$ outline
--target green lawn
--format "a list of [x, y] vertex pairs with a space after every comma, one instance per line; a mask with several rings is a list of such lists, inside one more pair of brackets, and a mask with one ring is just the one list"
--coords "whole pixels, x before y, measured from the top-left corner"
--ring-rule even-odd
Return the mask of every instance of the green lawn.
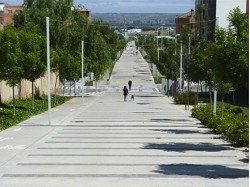
[[[47, 96], [46, 98], [45, 96], [38, 99], [35, 99], [35, 105], [34, 103], [35, 108], [36, 109], [32, 110], [32, 99], [30, 98], [20, 100], [16, 100], [16, 113], [17, 114], [13, 115], [13, 104], [12, 102], [8, 102], [1, 104], [0, 105], [0, 130], [3, 130], [15, 125], [29, 118], [34, 115], [40, 114], [48, 109], [48, 105]], [[51, 99], [51, 106], [54, 107], [62, 104], [71, 99], [71, 97], [57, 96], [56, 97], [52, 96]]]

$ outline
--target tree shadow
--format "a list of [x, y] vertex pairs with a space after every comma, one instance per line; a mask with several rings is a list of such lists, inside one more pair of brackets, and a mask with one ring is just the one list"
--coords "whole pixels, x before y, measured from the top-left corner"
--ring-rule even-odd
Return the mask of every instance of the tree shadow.
[[238, 161], [245, 163], [249, 163], [249, 158], [243, 158], [245, 159], [241, 159]]
[[178, 175], [197, 176], [207, 178], [215, 179], [220, 178], [232, 179], [241, 178], [245, 178], [249, 177], [249, 171], [245, 169], [241, 169], [228, 167], [220, 165], [209, 165], [189, 164], [181, 163], [179, 164], [159, 165], [158, 169], [153, 171], [151, 172], [153, 172], [166, 175]]
[[189, 121], [191, 120], [183, 119], [150, 119], [151, 121], [156, 122], [167, 122], [171, 121], [169, 122], [174, 121], [181, 122], [185, 121]]
[[[10, 109], [10, 110], [14, 108], [12, 107], [14, 106], [5, 104], [0, 104], [0, 108], [6, 109]], [[22, 106], [16, 105], [15, 108], [18, 109], [27, 109], [27, 108]]]
[[145, 149], [154, 149], [166, 151], [171, 152], [177, 152], [196, 151], [201, 151], [212, 152], [216, 152], [228, 150], [233, 150], [233, 148], [229, 145], [231, 144], [222, 144], [218, 145], [209, 143], [201, 143], [197, 144], [185, 143], [169, 143], [161, 144], [153, 143], [149, 143], [142, 148]]
[[162, 110], [162, 108], [151, 108], [149, 109], [158, 110]]
[[152, 98], [155, 97], [162, 97], [164, 96], [156, 95], [138, 95], [137, 97], [147, 98], [151, 98], [152, 96]]
[[141, 105], [147, 105], [151, 103], [149, 103], [135, 103]]
[[12, 112], [10, 115], [10, 113], [0, 112], [0, 116], [11, 116], [9, 117], [13, 116]]
[[212, 133], [208, 131], [204, 132], [199, 131], [195, 130], [190, 130], [174, 129], [153, 129], [153, 131], [157, 131], [164, 132], [171, 134], [210, 134]]

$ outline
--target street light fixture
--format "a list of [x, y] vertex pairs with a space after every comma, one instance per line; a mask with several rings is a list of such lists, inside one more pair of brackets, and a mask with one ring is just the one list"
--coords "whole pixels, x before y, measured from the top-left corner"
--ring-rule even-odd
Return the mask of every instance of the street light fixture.
[[176, 34], [175, 37], [175, 56], [176, 54], [176, 47], [177, 41], [177, 37], [181, 35], [180, 34]]
[[[180, 79], [179, 81], [180, 89], [180, 93], [182, 90], [182, 52], [183, 54], [182, 45], [182, 41], [181, 39], [180, 53], [180, 70], [179, 75]], [[176, 34], [175, 37], [175, 54], [176, 56], [176, 51], [177, 37], [181, 35], [180, 34]]]
[[180, 54], [180, 93], [182, 90], [182, 52], [183, 54], [182, 45], [182, 39], [181, 41]]
[[47, 74], [48, 78], [47, 76], [48, 84], [48, 125], [51, 125], [51, 97], [50, 89], [51, 85], [50, 80], [50, 37], [49, 20], [50, 20], [49, 17], [46, 17], [46, 36], [47, 52]]
[[162, 24], [161, 29], [161, 49], [163, 49], [163, 26], [166, 24]]

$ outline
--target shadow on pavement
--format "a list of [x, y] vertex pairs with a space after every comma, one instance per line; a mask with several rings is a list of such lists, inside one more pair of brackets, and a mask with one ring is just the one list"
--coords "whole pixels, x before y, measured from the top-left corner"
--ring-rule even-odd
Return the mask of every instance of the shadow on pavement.
[[154, 95], [137, 95], [137, 97], [147, 98], [154, 97], [162, 97], [164, 96]]
[[243, 158], [245, 159], [241, 159], [238, 161], [245, 163], [249, 163], [249, 158]]
[[151, 121], [156, 122], [163, 122], [176, 121], [180, 121], [181, 122], [186, 121], [190, 121], [192, 120], [182, 119], [150, 119]]
[[153, 131], [165, 132], [169, 134], [211, 134], [211, 132], [205, 131], [207, 132], [203, 132], [195, 130], [190, 130], [174, 129], [153, 129]]
[[217, 179], [220, 178], [228, 178], [232, 179], [241, 178], [247, 178], [249, 173], [249, 171], [244, 169], [233, 168], [220, 165], [206, 165], [186, 164], [172, 164], [168, 165], [159, 165], [159, 166], [158, 170], [151, 171], [153, 172], [162, 174], [167, 175], [182, 175], [193, 176], [197, 176], [205, 178]]
[[173, 152], [179, 152], [194, 151], [198, 151], [215, 152], [227, 150], [233, 150], [233, 148], [228, 144], [219, 145], [208, 143], [190, 144], [192, 143], [171, 143], [161, 144], [153, 143], [149, 143], [144, 146], [143, 149], [154, 149], [166, 151]]

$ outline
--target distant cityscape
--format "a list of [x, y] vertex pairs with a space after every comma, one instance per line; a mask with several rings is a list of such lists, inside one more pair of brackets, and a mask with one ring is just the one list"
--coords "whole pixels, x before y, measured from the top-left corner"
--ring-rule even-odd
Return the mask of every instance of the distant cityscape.
[[91, 16], [92, 16], [92, 20], [101, 20], [107, 23], [111, 26], [122, 27], [158, 27], [162, 25], [163, 24], [166, 26], [174, 27], [175, 25], [175, 18], [181, 14], [175, 13], [92, 13]]

